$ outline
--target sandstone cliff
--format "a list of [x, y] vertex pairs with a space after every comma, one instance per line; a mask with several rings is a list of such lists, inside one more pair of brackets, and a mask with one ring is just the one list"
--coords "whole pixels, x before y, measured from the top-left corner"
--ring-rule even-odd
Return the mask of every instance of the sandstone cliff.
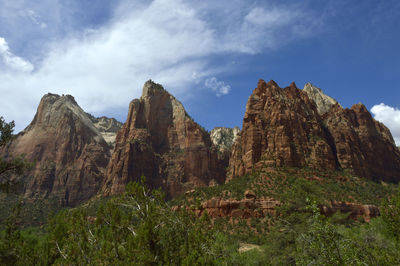
[[305, 90], [299, 90], [293, 83], [288, 87], [282, 89], [273, 81], [267, 82], [260, 80], [257, 87], [249, 98], [246, 108], [241, 135], [234, 143], [231, 155], [227, 180], [244, 174], [263, 166], [279, 166], [308, 167], [320, 169], [350, 169], [357, 175], [377, 180], [393, 181], [400, 182], [400, 154], [394, 143], [391, 133], [384, 125], [374, 120], [363, 104], [356, 105], [349, 109], [344, 109], [337, 103], [324, 96], [321, 90], [307, 85]]
[[7, 147], [4, 156], [16, 154], [26, 154], [26, 159], [35, 162], [34, 168], [23, 177], [25, 185], [24, 192], [25, 196], [31, 200], [49, 198], [57, 200], [61, 206], [74, 206], [88, 199], [97, 193], [103, 180], [103, 175], [110, 156], [110, 148], [88, 116], [78, 105], [72, 96], [68, 95], [64, 96], [49, 93], [42, 98], [34, 118], [28, 127], [16, 136], [15, 140]]
[[205, 186], [216, 183], [223, 183], [225, 174], [224, 167], [220, 166], [216, 151], [213, 147], [209, 134], [200, 126], [192, 120], [183, 107], [181, 103], [165, 90], [162, 86], [151, 81], [146, 81], [141, 98], [133, 100], [130, 104], [127, 120], [117, 135], [115, 148], [107, 170], [107, 178], [103, 188], [105, 194], [114, 194], [123, 192], [126, 184], [130, 181], [139, 179], [142, 175], [146, 176], [148, 184], [154, 187], [163, 187], [169, 196], [175, 196], [195, 187], [200, 186]]
[[294, 83], [282, 90], [274, 81], [266, 82], [260, 80], [257, 87], [249, 98], [246, 107], [241, 135], [236, 141], [233, 147], [230, 161], [228, 179], [250, 172], [260, 164], [271, 166], [287, 166], [302, 167], [307, 166], [321, 168], [335, 169], [337, 165], [334, 154], [328, 141], [324, 129], [321, 124], [321, 120], [314, 102], [310, 100], [306, 93], [298, 89]]
[[375, 180], [381, 180], [395, 182], [400, 181], [400, 152], [396, 147], [392, 136], [388, 128], [378, 121], [374, 120], [364, 105], [360, 104], [353, 105], [351, 109], [344, 109], [336, 104], [330, 111], [323, 116], [323, 120], [331, 136], [335, 153], [340, 166], [345, 169], [352, 169], [357, 175]]

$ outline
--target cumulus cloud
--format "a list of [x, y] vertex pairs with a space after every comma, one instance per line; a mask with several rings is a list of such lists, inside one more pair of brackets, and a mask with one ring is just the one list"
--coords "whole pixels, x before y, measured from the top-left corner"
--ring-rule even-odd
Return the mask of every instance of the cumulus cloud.
[[205, 85], [206, 87], [211, 89], [215, 92], [218, 97], [224, 95], [228, 94], [230, 92], [231, 86], [226, 84], [222, 81], [217, 81], [219, 80], [215, 77], [212, 77], [205, 80]]
[[0, 38], [0, 56], [5, 66], [11, 69], [16, 71], [29, 72], [33, 71], [34, 67], [31, 63], [27, 61], [22, 58], [15, 55], [11, 52], [9, 47], [5, 39], [1, 37]]
[[371, 109], [371, 111], [374, 115], [374, 118], [379, 121], [385, 124], [390, 130], [393, 136], [397, 146], [400, 146], [400, 109], [394, 108], [383, 103], [382, 103], [378, 105], [374, 105]]
[[[207, 1], [206, 3], [195, 1], [167, 0], [142, 1], [131, 9], [130, 1], [121, 1], [122, 8], [116, 8], [112, 18], [98, 27], [89, 27], [76, 34], [68, 35], [63, 39], [52, 40], [44, 46], [48, 49], [44, 56], [35, 63], [35, 72], [31, 63], [11, 53], [10, 49], [4, 39], [0, 45], [1, 56], [9, 68], [21, 70], [17, 74], [5, 71], [0, 73], [0, 90], [5, 97], [0, 97], [0, 113], [8, 120], [16, 120], [17, 131], [27, 125], [32, 118], [41, 96], [48, 92], [73, 95], [85, 111], [107, 115], [107, 111], [116, 109], [125, 110], [130, 100], [140, 96], [143, 83], [150, 78], [164, 85], [167, 89], [180, 98], [193, 96], [198, 90], [193, 89], [204, 86], [210, 88], [219, 96], [229, 94], [230, 86], [216, 78], [220, 72], [232, 70], [214, 64], [212, 61], [215, 56], [231, 53], [256, 53], [263, 50], [281, 46], [280, 39], [288, 42], [287, 34], [293, 33], [293, 38], [297, 37], [294, 28], [307, 22], [299, 17], [287, 15], [291, 12], [297, 13], [299, 8], [291, 9], [286, 6], [281, 8], [275, 7], [270, 11], [264, 8], [250, 7], [241, 1], [225, 1], [225, 8], [217, 8], [220, 2]], [[283, 14], [292, 18], [284, 23], [279, 19]], [[269, 18], [258, 21], [249, 18], [253, 16], [261, 19], [265, 14]], [[33, 13], [30, 19], [40, 19]], [[271, 12], [276, 12], [281, 15], [275, 17]], [[48, 28], [52, 30], [52, 25], [48, 22]], [[286, 34], [281, 38], [276, 38], [280, 34]]]

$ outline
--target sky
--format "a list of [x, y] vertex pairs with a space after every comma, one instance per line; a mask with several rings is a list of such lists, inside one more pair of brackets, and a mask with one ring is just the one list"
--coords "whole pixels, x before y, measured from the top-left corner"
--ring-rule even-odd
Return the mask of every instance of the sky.
[[281, 1], [220, 0], [216, 1], [168, 0], [43, 0], [39, 1], [21, 0], [0, 0], [0, 115], [7, 121], [15, 120], [17, 132], [26, 127], [32, 120], [42, 96], [47, 93], [71, 94], [84, 110], [98, 116], [106, 115], [125, 122], [130, 100], [140, 97], [144, 82], [150, 79], [160, 84], [182, 102], [188, 113], [200, 124], [209, 130], [218, 126], [241, 126], [247, 100], [260, 79], [275, 80], [282, 88], [294, 81], [300, 89], [309, 81], [348, 108], [359, 102], [364, 103], [376, 119], [388, 126], [400, 146], [400, 17], [400, 0], [295, 0]]

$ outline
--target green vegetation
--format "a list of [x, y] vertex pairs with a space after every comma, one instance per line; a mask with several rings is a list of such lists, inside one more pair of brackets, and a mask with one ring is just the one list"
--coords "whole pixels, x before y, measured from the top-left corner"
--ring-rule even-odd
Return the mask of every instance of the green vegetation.
[[[12, 178], [12, 174], [21, 174], [25, 170], [31, 167], [31, 164], [25, 161], [24, 156], [20, 155], [15, 157], [5, 158], [0, 157], [0, 191], [8, 192], [16, 189], [18, 184], [18, 180]], [[0, 117], [0, 149], [6, 146], [14, 137], [13, 133], [13, 129], [15, 125], [13, 121], [8, 123], [7, 124], [3, 118], [4, 117]]]
[[[0, 265], [127, 265], [350, 265], [400, 265], [400, 193], [393, 184], [380, 184], [355, 177], [347, 172], [318, 172], [312, 169], [280, 168], [251, 174], [234, 180], [222, 186], [202, 188], [167, 203], [161, 190], [149, 190], [143, 181], [129, 184], [124, 195], [111, 198], [97, 198], [77, 208], [63, 210], [52, 217], [47, 225], [22, 229], [20, 225], [22, 203], [14, 209], [4, 223], [4, 229], [0, 234]], [[190, 209], [199, 208], [201, 202], [214, 197], [243, 199], [246, 189], [252, 189], [258, 197], [273, 197], [281, 202], [274, 215], [244, 219], [217, 218], [212, 220], [206, 215], [198, 217]], [[382, 216], [372, 219], [370, 223], [349, 219], [347, 214], [338, 213], [329, 218], [321, 215], [318, 206], [333, 200], [377, 204], [382, 201], [380, 209]]]

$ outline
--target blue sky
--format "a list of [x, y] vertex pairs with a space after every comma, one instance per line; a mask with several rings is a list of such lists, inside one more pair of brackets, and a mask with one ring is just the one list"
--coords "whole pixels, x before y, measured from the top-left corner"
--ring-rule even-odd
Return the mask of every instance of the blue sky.
[[125, 122], [129, 101], [140, 96], [143, 83], [150, 78], [160, 83], [180, 100], [194, 119], [209, 130], [216, 126], [241, 126], [246, 101], [260, 78], [267, 80], [274, 79], [282, 88], [294, 81], [300, 89], [308, 81], [321, 88], [325, 93], [336, 98], [345, 108], [362, 101], [376, 118], [388, 125], [400, 146], [400, 51], [400, 2], [396, 0], [366, 0], [244, 1], [235, 0], [205, 1], [163, 0], [147, 1], [135, 0], [44, 0], [40, 1], [18, 0], [0, 0], [0, 113], [7, 121], [15, 120], [17, 131], [23, 129], [32, 119], [41, 97], [48, 92], [73, 95], [83, 109], [96, 115], [112, 116]]

